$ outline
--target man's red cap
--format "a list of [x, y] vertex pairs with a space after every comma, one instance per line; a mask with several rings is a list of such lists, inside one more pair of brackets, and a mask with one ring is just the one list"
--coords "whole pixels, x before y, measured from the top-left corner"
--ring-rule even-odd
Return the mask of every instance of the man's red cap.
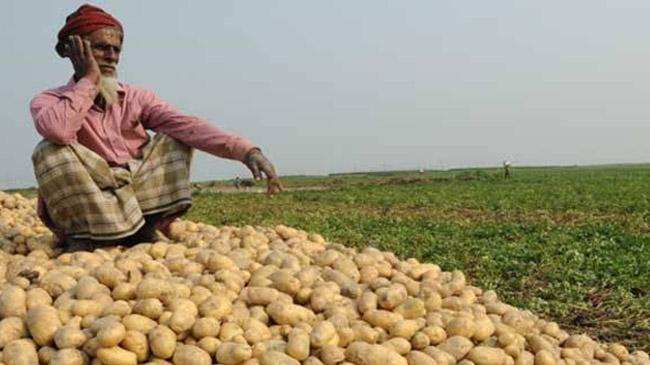
[[71, 14], [66, 17], [66, 22], [58, 34], [58, 41], [55, 47], [56, 52], [62, 57], [64, 57], [64, 46], [68, 36], [75, 35], [82, 36], [91, 33], [96, 30], [106, 27], [113, 27], [119, 29], [123, 34], [123, 29], [121, 23], [112, 16], [100, 8], [89, 4], [84, 4]]

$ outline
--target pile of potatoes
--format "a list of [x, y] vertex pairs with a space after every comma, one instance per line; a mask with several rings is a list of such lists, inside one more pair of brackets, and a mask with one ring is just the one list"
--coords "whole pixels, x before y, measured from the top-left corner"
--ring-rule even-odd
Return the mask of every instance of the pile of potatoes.
[[169, 364], [280, 365], [306, 364], [408, 365], [578, 365], [597, 364], [626, 365], [650, 365], [649, 355], [641, 351], [630, 352], [620, 344], [599, 344], [585, 335], [571, 335], [552, 323], [499, 301], [494, 291], [484, 291], [467, 283], [462, 271], [444, 272], [436, 265], [411, 259], [402, 262], [393, 253], [367, 248], [359, 252], [339, 244], [325, 242], [322, 236], [286, 227], [217, 227], [185, 221], [173, 223], [170, 242], [145, 243], [126, 249], [119, 247], [61, 254], [52, 242], [52, 237], [34, 215], [34, 201], [0, 192], [0, 229], [2, 245], [0, 252], [0, 365], [52, 364], [91, 365]]

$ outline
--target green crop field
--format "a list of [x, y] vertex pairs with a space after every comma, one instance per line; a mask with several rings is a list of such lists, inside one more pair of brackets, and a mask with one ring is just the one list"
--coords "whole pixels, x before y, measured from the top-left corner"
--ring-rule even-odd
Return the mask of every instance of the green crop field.
[[[525, 168], [513, 170], [513, 179], [504, 180], [499, 169], [480, 169], [437, 172], [394, 172], [316, 177], [289, 177], [284, 180], [288, 188], [294, 188], [268, 200], [263, 194], [201, 191], [194, 194], [194, 205], [187, 218], [216, 225], [285, 225], [323, 234], [328, 240], [358, 247], [369, 245], [395, 252], [403, 258], [413, 257], [440, 265], [444, 270], [462, 270], [473, 285], [494, 290], [507, 302], [558, 322], [573, 333], [586, 332], [603, 342], [622, 342], [634, 349], [650, 351], [650, 165], [625, 165], [575, 168]], [[203, 184], [225, 188], [230, 182]], [[314, 190], [298, 190], [305, 187], [319, 188]]]

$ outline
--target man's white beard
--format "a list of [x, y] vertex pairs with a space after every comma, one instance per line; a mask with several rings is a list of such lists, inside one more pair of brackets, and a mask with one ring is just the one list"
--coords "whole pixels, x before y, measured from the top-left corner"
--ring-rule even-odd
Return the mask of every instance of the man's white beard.
[[106, 106], [109, 107], [115, 103], [119, 100], [118, 95], [118, 83], [117, 78], [111, 77], [101, 76], [98, 85], [99, 93], [104, 101]]

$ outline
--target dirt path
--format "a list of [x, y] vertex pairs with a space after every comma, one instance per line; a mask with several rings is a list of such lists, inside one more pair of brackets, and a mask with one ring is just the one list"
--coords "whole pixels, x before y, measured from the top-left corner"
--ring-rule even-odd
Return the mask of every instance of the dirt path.
[[[221, 186], [207, 187], [193, 187], [193, 192], [208, 192], [231, 193], [266, 193], [266, 186], [260, 185], [261, 186], [247, 187], [243, 187], [239, 189], [232, 187]], [[320, 191], [329, 190], [330, 188], [326, 186], [309, 186], [307, 187], [285, 187], [284, 191], [288, 192], [297, 191]]]

